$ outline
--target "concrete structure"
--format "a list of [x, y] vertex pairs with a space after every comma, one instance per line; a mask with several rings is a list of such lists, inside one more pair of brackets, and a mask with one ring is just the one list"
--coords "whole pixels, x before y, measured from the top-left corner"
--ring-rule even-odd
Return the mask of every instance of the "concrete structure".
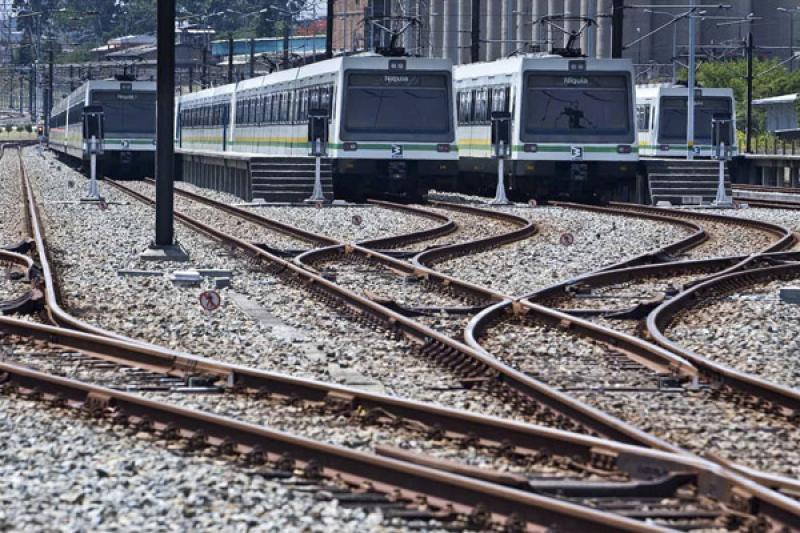
[[766, 130], [772, 133], [781, 132], [798, 129], [797, 105], [798, 93], [784, 95], [754, 100], [753, 105], [766, 111]]

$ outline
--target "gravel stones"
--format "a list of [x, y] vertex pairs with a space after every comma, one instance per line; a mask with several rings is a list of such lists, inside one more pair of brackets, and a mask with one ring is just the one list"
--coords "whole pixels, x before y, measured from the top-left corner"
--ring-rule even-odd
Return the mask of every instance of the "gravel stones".
[[[689, 232], [681, 226], [632, 217], [610, 215], [560, 207], [518, 208], [511, 210], [533, 221], [540, 231], [530, 238], [495, 249], [472, 255], [456, 258], [436, 265], [437, 270], [471, 282], [485, 285], [509, 295], [520, 296], [586, 272], [598, 269], [664, 246], [687, 236]], [[574, 244], [567, 246], [561, 244], [561, 236], [569, 232], [574, 238]]]
[[272, 481], [260, 475], [258, 469], [238, 466], [230, 461], [201, 455], [188, 455], [146, 435], [141, 438], [131, 437], [127, 428], [75, 419], [74, 411], [59, 409], [42, 410], [40, 403], [0, 395], [0, 431], [5, 436], [0, 441], [0, 473], [4, 486], [0, 494], [0, 530], [129, 531], [187, 531], [191, 530], [349, 532], [402, 530], [391, 525], [381, 526], [383, 516], [357, 508], [344, 508], [335, 501], [319, 501], [310, 494], [294, 490], [284, 481]]
[[14, 150], [5, 150], [0, 161], [0, 247], [18, 243], [26, 234], [23, 196], [17, 156]]
[[[265, 204], [257, 206], [241, 206], [245, 209], [267, 218], [346, 242], [355, 242], [398, 235], [430, 229], [442, 223], [428, 218], [378, 206], [324, 206], [320, 208], [313, 206], [278, 206]], [[201, 188], [179, 181], [175, 187], [231, 204], [241, 203], [241, 199], [227, 194]], [[355, 223], [356, 217], [360, 217], [360, 223]]]
[[773, 282], [742, 290], [737, 293], [705, 302], [682, 313], [666, 332], [667, 336], [682, 346], [708, 357], [717, 362], [789, 387], [800, 389], [800, 359], [797, 355], [800, 351], [800, 306], [784, 303], [778, 296], [779, 288], [799, 283], [795, 280]]

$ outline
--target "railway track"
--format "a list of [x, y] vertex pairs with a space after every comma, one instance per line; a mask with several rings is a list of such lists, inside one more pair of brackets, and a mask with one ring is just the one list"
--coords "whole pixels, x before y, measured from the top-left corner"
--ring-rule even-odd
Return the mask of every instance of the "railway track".
[[[139, 429], [154, 431], [172, 438], [176, 436], [176, 425], [173, 419], [178, 418], [184, 421], [190, 418], [189, 429], [178, 427], [177, 432], [178, 436], [182, 435], [190, 447], [212, 445], [226, 453], [233, 451], [242, 451], [252, 459], [254, 455], [252, 443], [251, 436], [246, 439], [250, 444], [236, 444], [229, 438], [217, 437], [217, 426], [208, 432], [198, 431], [197, 421], [184, 413], [176, 414], [176, 408], [168, 408], [169, 414], [163, 415], [164, 405], [160, 403], [156, 404], [158, 412], [151, 411], [153, 404], [143, 408], [143, 400], [115, 393], [111, 394], [106, 390], [93, 389], [89, 393], [89, 386], [85, 384], [66, 383], [66, 381], [43, 375], [34, 372], [5, 365], [4, 370], [6, 380], [27, 396], [36, 397], [42, 393], [45, 398], [62, 404], [67, 397], [68, 404], [86, 406], [95, 413], [102, 412], [113, 416], [117, 422], [132, 424]], [[99, 358], [109, 364], [126, 366], [133, 364], [143, 370], [148, 370], [157, 375], [155, 359], [162, 357], [161, 365], [170, 369], [162, 374], [174, 376], [183, 372], [185, 377], [188, 369], [196, 373], [205, 363], [198, 361], [179, 361], [174, 354], [164, 351], [159, 354], [151, 348], [123, 341], [96, 337], [88, 335], [29, 324], [10, 321], [2, 323], [4, 331], [19, 335], [23, 330], [14, 328], [25, 328], [26, 335], [31, 334], [31, 328], [41, 328], [33, 336], [49, 340], [57, 339], [61, 343], [78, 345], [92, 354], [105, 354]], [[560, 491], [576, 490], [576, 494], [584, 493], [583, 499], [577, 498], [583, 503], [591, 501], [594, 506], [602, 508], [604, 502], [608, 507], [616, 509], [618, 513], [660, 521], [668, 526], [688, 523], [709, 525], [721, 521], [739, 521], [744, 518], [736, 513], [731, 514], [719, 507], [709, 507], [707, 503], [693, 501], [691, 491], [673, 492], [672, 502], [664, 502], [662, 496], [658, 496], [660, 504], [656, 505], [655, 501], [636, 499], [625, 501], [618, 495], [609, 497], [596, 492], [590, 496], [585, 496], [587, 487], [571, 481], [561, 485]], [[293, 456], [290, 461], [297, 468], [301, 468], [310, 478], [320, 474], [321, 469], [323, 477], [340, 481], [344, 478], [351, 479], [333, 466], [327, 472], [325, 466], [317, 467], [308, 467], [309, 462], [304, 459], [305, 449], [300, 453], [296, 439], [292, 441]], [[468, 514], [465, 510], [462, 515], [470, 516], [473, 524], [489, 523], [481, 521], [498, 517], [491, 515], [487, 518], [486, 512], [471, 510]], [[399, 455], [412, 462], [430, 462], [425, 457], [407, 456], [397, 450], [385, 447], [381, 450], [388, 455]], [[337, 454], [340, 450], [333, 451], [326, 449], [326, 451], [336, 457], [335, 461], [328, 455], [321, 454], [315, 449], [315, 459], [320, 455], [325, 457], [325, 464], [330, 461], [338, 466], [343, 462]], [[498, 426], [484, 425], [480, 431], [487, 437], [491, 436], [497, 442]], [[246, 386], [241, 378], [241, 372], [238, 368], [235, 380], [229, 374], [223, 381], [228, 384], [235, 383], [240, 386]], [[519, 512], [516, 516], [502, 516], [507, 525], [515, 526], [521, 520], [527, 520], [524, 515], [520, 518]], [[297, 400], [291, 397], [298, 394], [298, 384], [294, 381], [289, 389], [294, 392], [287, 395], [289, 404]], [[285, 454], [276, 452], [276, 465], [285, 468], [287, 463]], [[749, 523], [756, 523], [767, 518], [752, 515], [743, 519]], [[392, 399], [393, 410], [398, 404], [404, 409], [410, 409], [409, 403]], [[461, 438], [472, 443], [475, 437], [474, 430]], [[559, 517], [553, 519], [557, 523], [570, 524], [575, 517], [566, 520]], [[458, 470], [453, 464], [437, 465], [445, 470]], [[626, 524], [614, 521], [611, 529], [626, 528]], [[329, 390], [324, 397], [335, 404], [339, 403], [332, 395]], [[344, 391], [344, 398], [337, 398], [347, 404], [349, 395], [355, 391]], [[204, 427], [214, 417], [206, 414], [202, 416]], [[418, 478], [413, 480], [415, 489], [419, 491], [422, 481]], [[548, 483], [543, 483], [537, 490], [548, 493]], [[511, 480], [518, 485], [521, 481], [519, 477], [507, 476], [507, 480]], [[628, 524], [636, 530], [642, 530], [642, 523]], [[490, 510], [499, 509], [493, 500], [490, 505], [484, 507]], [[98, 343], [110, 343], [113, 349], [99, 347]], [[265, 389], [272, 393], [276, 389], [275, 382]], [[475, 495], [462, 488], [459, 493], [466, 494], [471, 498]], [[379, 469], [373, 462], [369, 470], [371, 474]], [[403, 490], [399, 499], [405, 501], [404, 496], [414, 499]], [[264, 386], [256, 389], [262, 396], [265, 392]], [[370, 476], [370, 489], [374, 490], [374, 479]], [[359, 475], [363, 474], [365, 466], [360, 464]], [[514, 502], [515, 510], [521, 503], [517, 498]], [[616, 489], [611, 489], [611, 494], [620, 489], [624, 485], [618, 485]], [[650, 507], [650, 511], [642, 512], [642, 507]], [[437, 473], [436, 479], [441, 483], [441, 474]], [[364, 482], [363, 478], [359, 477], [356, 484]], [[452, 494], [453, 488], [448, 486], [448, 494]], [[559, 442], [556, 447], [564, 447], [563, 442]], [[241, 433], [242, 428], [237, 426], [237, 434]], [[391, 477], [397, 476], [397, 472], [393, 470]], [[428, 505], [436, 498], [428, 498]], [[403, 468], [408, 469], [408, 463], [403, 463]], [[136, 379], [141, 379], [143, 373], [139, 373]], [[55, 390], [59, 390], [57, 395], [50, 394]], [[397, 492], [392, 492], [393, 497], [397, 499]], [[165, 416], [170, 418], [168, 422], [163, 421]], [[232, 431], [226, 426], [227, 435]], [[315, 402], [319, 403], [319, 391]], [[507, 445], [509, 441], [503, 441], [502, 445]], [[435, 514], [437, 518], [442, 518], [441, 514]], [[380, 413], [388, 406], [382, 406]], [[270, 458], [270, 452], [261, 452], [266, 454]], [[396, 490], [398, 485], [394, 484], [392, 488]], [[635, 490], [641, 491], [641, 484]], [[125, 358], [120, 356], [127, 351]], [[570, 508], [569, 513], [577, 512]], [[594, 446], [601, 443], [593, 441]], [[352, 455], [348, 455], [348, 459], [352, 460]], [[131, 357], [130, 353], [139, 354]], [[453, 506], [458, 510], [463, 507]], [[273, 437], [279, 442], [281, 438]], [[601, 513], [606, 521], [605, 513]], [[582, 514], [582, 509], [576, 514]], [[586, 525], [581, 521], [581, 527]], [[440, 501], [437, 499], [433, 506]], [[452, 504], [449, 499], [445, 502]], [[162, 380], [161, 387], [165, 386]], [[270, 450], [270, 447], [262, 450]], [[476, 472], [470, 472], [474, 476]], [[415, 492], [414, 497], [419, 496]], [[552, 430], [541, 430], [546, 432]]]

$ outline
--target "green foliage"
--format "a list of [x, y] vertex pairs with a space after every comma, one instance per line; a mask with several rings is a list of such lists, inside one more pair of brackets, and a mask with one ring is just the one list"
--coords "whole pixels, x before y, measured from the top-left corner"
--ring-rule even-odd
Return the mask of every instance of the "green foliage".
[[5, 126], [5, 131], [9, 133], [13, 131], [14, 130], [14, 126], [9, 124]]
[[[747, 85], [747, 63], [744, 58], [731, 61], [704, 62], [698, 65], [696, 78], [699, 85], [703, 87], [729, 87], [734, 90], [737, 106], [737, 126], [741, 131], [745, 128]], [[773, 59], [765, 60], [754, 58], [753, 65], [754, 78], [753, 89], [753, 98], [756, 99], [792, 93], [800, 92], [800, 71], [791, 72], [782, 65], [778, 66], [778, 61]], [[763, 131], [765, 117], [765, 113], [756, 107], [753, 111], [755, 131]], [[684, 70], [679, 78], [685, 83], [687, 78], [687, 74]]]

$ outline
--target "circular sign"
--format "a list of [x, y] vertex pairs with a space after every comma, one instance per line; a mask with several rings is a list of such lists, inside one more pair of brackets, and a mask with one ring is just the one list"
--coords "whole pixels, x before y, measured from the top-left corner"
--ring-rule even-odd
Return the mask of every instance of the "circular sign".
[[574, 236], [570, 233], [565, 233], [561, 235], [560, 240], [561, 245], [566, 246], [570, 246], [575, 243], [573, 242], [575, 241]]
[[538, 205], [536, 200], [534, 199], [530, 199], [528, 203], [531, 208], [536, 208], [537, 206]]
[[363, 220], [361, 216], [359, 215], [354, 215], [352, 218], [352, 223], [357, 226], [359, 226], [362, 224]]
[[206, 312], [211, 312], [219, 308], [221, 304], [221, 297], [217, 291], [213, 290], [209, 290], [201, 293], [199, 297], [200, 304]]
[[100, 210], [104, 211], [108, 209], [108, 205], [104, 200], [100, 200], [98, 204]]

